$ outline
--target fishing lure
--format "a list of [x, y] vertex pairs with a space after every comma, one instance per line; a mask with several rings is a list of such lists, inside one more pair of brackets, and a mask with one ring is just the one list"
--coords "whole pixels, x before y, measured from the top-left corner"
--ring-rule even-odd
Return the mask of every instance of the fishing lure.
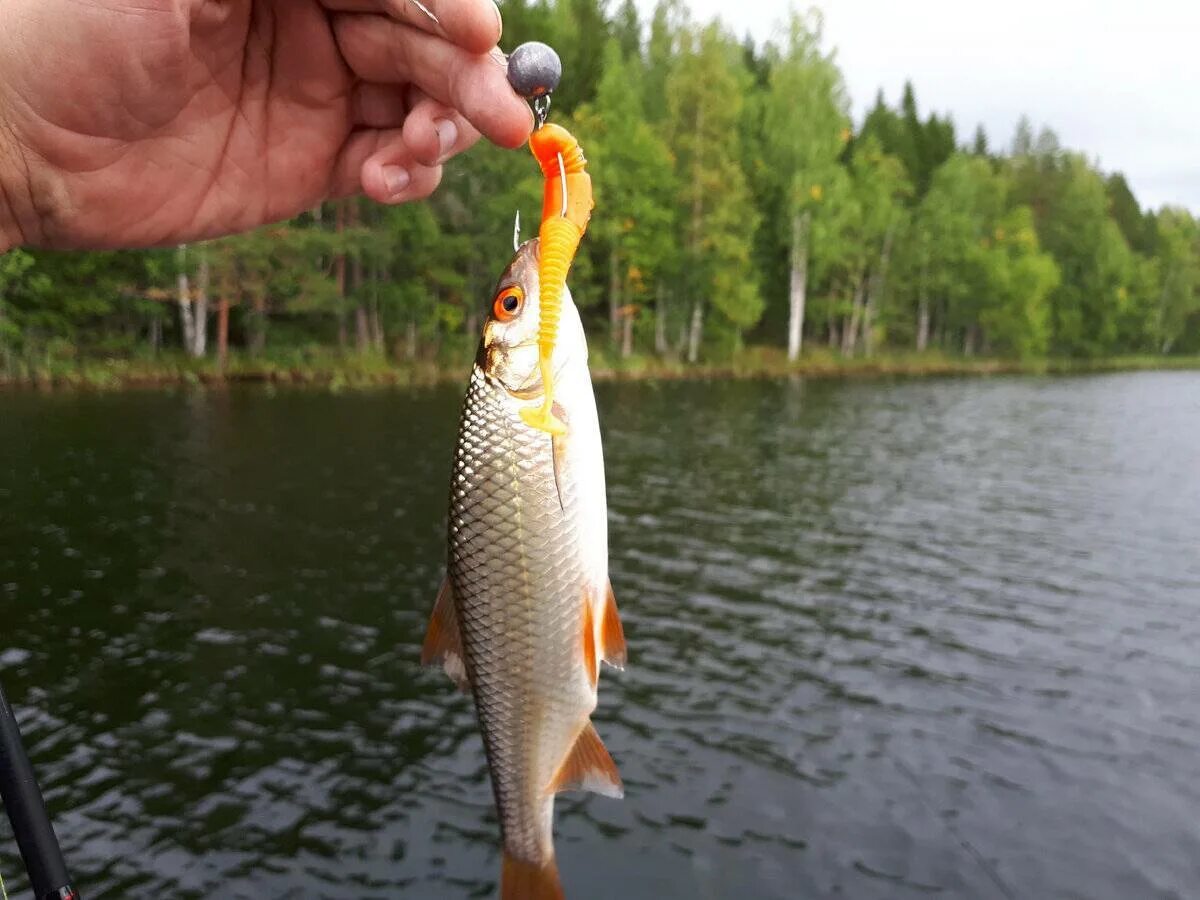
[[514, 50], [509, 65], [509, 81], [516, 90], [533, 101], [539, 125], [529, 139], [530, 149], [544, 176], [542, 219], [539, 230], [540, 258], [539, 264], [540, 308], [538, 341], [540, 370], [544, 394], [542, 407], [522, 410], [521, 415], [527, 425], [553, 435], [565, 435], [567, 426], [554, 414], [554, 376], [551, 363], [562, 311], [562, 297], [569, 271], [589, 222], [594, 203], [591, 180], [586, 159], [578, 142], [567, 129], [547, 122], [551, 94], [561, 74], [561, 65], [552, 49], [542, 44], [528, 43]]

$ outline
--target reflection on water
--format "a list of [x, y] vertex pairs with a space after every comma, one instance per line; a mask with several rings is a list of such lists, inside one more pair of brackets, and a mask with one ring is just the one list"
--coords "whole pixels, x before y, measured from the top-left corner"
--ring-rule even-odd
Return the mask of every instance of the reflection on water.
[[[807, 382], [601, 386], [611, 502], [613, 577], [630, 641], [631, 668], [604, 680], [597, 723], [627, 782], [625, 802], [565, 794], [559, 804], [559, 857], [571, 898], [1183, 897], [1195, 894], [1200, 838], [1200, 375], [1184, 373], [1085, 378], [832, 384]], [[441, 575], [444, 501], [458, 397], [451, 391], [343, 396], [253, 392], [0, 397], [0, 672], [20, 715], [77, 879], [91, 897], [491, 897], [498, 871], [497, 826], [469, 702], [415, 662], [428, 610]], [[0, 831], [0, 872], [17, 873], [11, 840]]]

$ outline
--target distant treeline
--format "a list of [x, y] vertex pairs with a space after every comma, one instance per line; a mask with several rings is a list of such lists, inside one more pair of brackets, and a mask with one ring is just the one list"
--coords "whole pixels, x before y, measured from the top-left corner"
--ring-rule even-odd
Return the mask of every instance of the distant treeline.
[[[558, 48], [566, 71], [551, 116], [574, 130], [590, 159], [598, 207], [571, 282], [594, 340], [611, 341], [614, 353], [656, 353], [689, 361], [730, 358], [747, 342], [785, 347], [793, 358], [813, 341], [847, 355], [869, 355], [885, 348], [1021, 357], [1200, 352], [1200, 226], [1184, 208], [1142, 209], [1121, 174], [1104, 174], [1082, 154], [1063, 149], [1052, 131], [1022, 122], [1007, 147], [993, 147], [981, 129], [965, 140], [948, 117], [921, 113], [911, 84], [896, 109], [879, 98], [856, 132], [843, 77], [822, 40], [819, 13], [793, 14], [765, 46], [738, 40], [718, 24], [695, 25], [679, 2], [662, 2], [647, 24], [628, 0], [612, 11], [600, 0], [503, 3], [506, 48], [534, 38]], [[386, 209], [355, 198], [327, 204], [293, 220], [238, 237], [167, 250], [79, 254], [16, 251], [0, 258], [0, 372], [107, 356], [141, 356], [179, 347], [196, 356], [330, 348], [394, 359], [433, 359], [474, 342], [496, 278], [511, 254], [513, 214], [520, 208], [526, 237], [536, 234], [542, 184], [530, 154], [481, 146], [449, 164], [443, 184], [431, 202]]]

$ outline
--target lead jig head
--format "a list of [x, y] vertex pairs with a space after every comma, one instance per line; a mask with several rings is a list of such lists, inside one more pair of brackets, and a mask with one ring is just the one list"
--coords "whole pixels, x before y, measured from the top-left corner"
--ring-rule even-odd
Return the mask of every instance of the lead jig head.
[[520, 45], [509, 55], [507, 67], [507, 79], [515, 91], [532, 104], [539, 128], [545, 124], [549, 114], [551, 95], [560, 82], [562, 74], [561, 60], [553, 48], [542, 42], [532, 41]]

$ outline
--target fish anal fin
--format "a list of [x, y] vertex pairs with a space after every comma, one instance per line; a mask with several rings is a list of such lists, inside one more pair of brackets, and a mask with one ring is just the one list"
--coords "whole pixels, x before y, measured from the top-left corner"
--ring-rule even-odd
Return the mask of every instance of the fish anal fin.
[[436, 599], [422, 648], [421, 663], [427, 666], [441, 664], [448, 675], [462, 691], [470, 691], [470, 686], [466, 669], [453, 592], [448, 577], [443, 582]]
[[616, 799], [624, 797], [623, 784], [615, 764], [589, 719], [584, 726], [570, 752], [549, 786], [548, 793], [555, 793], [568, 790], [585, 790]]
[[593, 606], [588, 595], [584, 591], [583, 600], [582, 623], [582, 651], [583, 663], [590, 687], [594, 690], [597, 686], [599, 673], [596, 632]]
[[525, 861], [506, 852], [503, 854], [500, 896], [502, 900], [564, 900], [564, 894], [560, 880], [556, 861], [553, 857], [547, 862], [539, 864]]
[[618, 669], [624, 669], [627, 663], [627, 650], [623, 627], [620, 620], [611, 581], [606, 583], [606, 598], [601, 621], [600, 635], [601, 657], [608, 664]]

